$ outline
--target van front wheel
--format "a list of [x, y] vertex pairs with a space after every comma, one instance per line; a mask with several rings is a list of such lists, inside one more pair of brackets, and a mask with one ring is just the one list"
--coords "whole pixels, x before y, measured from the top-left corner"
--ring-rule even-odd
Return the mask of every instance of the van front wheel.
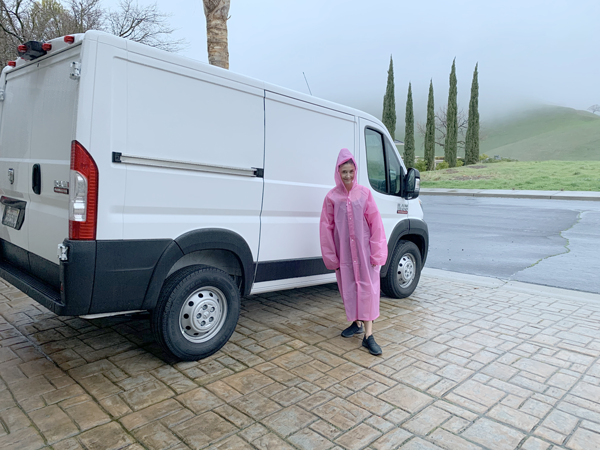
[[222, 348], [232, 335], [238, 321], [240, 309], [240, 293], [228, 274], [216, 268], [205, 266], [191, 266], [180, 270], [169, 277], [164, 284], [156, 307], [152, 312], [152, 328], [155, 338], [163, 348], [177, 358], [186, 361], [194, 361], [208, 357]]
[[420, 278], [421, 270], [421, 254], [418, 248], [413, 242], [401, 240], [397, 244], [392, 256], [386, 276], [381, 279], [381, 289], [388, 297], [395, 298], [405, 298], [411, 295], [417, 287]]

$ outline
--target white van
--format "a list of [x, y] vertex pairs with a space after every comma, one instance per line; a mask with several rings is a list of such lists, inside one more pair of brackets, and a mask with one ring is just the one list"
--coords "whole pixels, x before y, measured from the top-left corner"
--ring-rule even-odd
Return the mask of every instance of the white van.
[[419, 172], [406, 169], [383, 124], [368, 114], [100, 32], [92, 31], [42, 43], [30, 42], [19, 47], [19, 58], [3, 70], [0, 79], [0, 276], [58, 315], [90, 316], [151, 310], [153, 333], [164, 348], [182, 360], [196, 360], [213, 354], [227, 342], [237, 323], [242, 295], [335, 282], [335, 275], [324, 267], [320, 252], [318, 225], [323, 199], [334, 184], [333, 168], [340, 148], [349, 148], [358, 162], [358, 183], [371, 187], [385, 225], [389, 249], [388, 263], [381, 269], [383, 291], [392, 298], [406, 297], [415, 290], [428, 250], [428, 233], [419, 200]]

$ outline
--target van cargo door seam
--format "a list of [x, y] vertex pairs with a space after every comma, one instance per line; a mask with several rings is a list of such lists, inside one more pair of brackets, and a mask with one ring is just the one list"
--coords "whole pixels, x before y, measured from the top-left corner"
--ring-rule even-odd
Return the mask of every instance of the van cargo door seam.
[[[258, 268], [258, 263], [260, 255], [261, 242], [262, 234], [262, 218], [264, 202], [265, 181], [263, 173], [262, 182], [261, 205], [260, 209], [259, 218], [259, 228], [258, 245], [256, 261], [254, 268], [253, 280], [250, 284], [250, 291], [256, 279]], [[266, 157], [266, 91], [262, 91], [264, 92], [263, 99], [263, 170], [264, 172]]]

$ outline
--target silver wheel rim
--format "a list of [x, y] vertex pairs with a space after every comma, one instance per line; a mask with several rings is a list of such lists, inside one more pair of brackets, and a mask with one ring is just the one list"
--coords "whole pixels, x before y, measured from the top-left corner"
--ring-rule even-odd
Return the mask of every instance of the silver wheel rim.
[[415, 277], [415, 273], [416, 263], [414, 256], [409, 253], [405, 253], [400, 259], [397, 270], [397, 276], [398, 282], [401, 288], [405, 288], [411, 284]]
[[203, 287], [195, 291], [187, 298], [182, 307], [180, 313], [180, 329], [184, 337], [189, 341], [196, 343], [206, 342], [214, 337], [220, 330], [224, 324], [227, 313], [227, 304], [225, 296], [220, 290], [214, 287]]

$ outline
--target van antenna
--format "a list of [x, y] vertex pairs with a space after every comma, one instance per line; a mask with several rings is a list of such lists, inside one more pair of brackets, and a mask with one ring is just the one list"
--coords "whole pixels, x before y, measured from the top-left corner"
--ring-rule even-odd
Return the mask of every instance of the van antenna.
[[305, 80], [306, 83], [310, 94], [312, 97], [312, 94], [309, 84], [307, 80], [307, 78], [304, 72], [303, 73]]

